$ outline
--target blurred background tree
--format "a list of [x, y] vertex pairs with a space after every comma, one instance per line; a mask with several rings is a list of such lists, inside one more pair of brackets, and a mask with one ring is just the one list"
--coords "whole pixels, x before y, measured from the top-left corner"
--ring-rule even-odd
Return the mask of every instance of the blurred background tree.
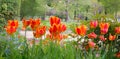
[[19, 12], [19, 6], [18, 8], [19, 4], [19, 1], [21, 0], [0, 0], [0, 30], [4, 28], [3, 27], [7, 20], [12, 19], [16, 19], [17, 16], [18, 18]]
[[26, 16], [29, 17], [27, 16], [31, 16], [33, 19], [34, 16], [38, 16], [39, 17], [40, 16], [43, 20], [45, 18], [46, 10], [47, 10], [46, 7], [46, 1], [44, 0], [21, 0], [21, 4], [20, 13], [20, 17], [22, 18]]
[[105, 14], [114, 14], [115, 17], [117, 17], [117, 14], [120, 9], [120, 0], [97, 0], [103, 4], [101, 5], [105, 8], [104, 9]]
[[0, 0], [0, 16], [1, 18], [10, 19], [14, 19], [16, 15], [17, 17], [18, 14], [18, 3], [19, 5], [18, 1], [14, 0]]
[[59, 17], [61, 18], [66, 20], [64, 21], [73, 20], [73, 19], [78, 20], [82, 19], [85, 20], [92, 19], [93, 17], [94, 16], [100, 14], [111, 14], [115, 16], [116, 18], [118, 11], [119, 13], [120, 7], [120, 0], [115, 1], [113, 0], [0, 0], [0, 18], [9, 19], [14, 19], [18, 18], [22, 19], [24, 17], [30, 18], [30, 17], [34, 18], [35, 17], [39, 17], [43, 19], [47, 18], [46, 17], [46, 16], [50, 16], [54, 15]]

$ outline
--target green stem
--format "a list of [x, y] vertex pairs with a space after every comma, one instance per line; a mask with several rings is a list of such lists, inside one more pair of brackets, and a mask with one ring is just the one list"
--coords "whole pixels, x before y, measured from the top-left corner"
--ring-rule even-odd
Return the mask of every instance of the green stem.
[[24, 52], [26, 56], [27, 59], [28, 57], [27, 58], [28, 54], [28, 47], [26, 35], [27, 31], [25, 29], [25, 41], [24, 39], [25, 46], [24, 44], [25, 48], [25, 52]]

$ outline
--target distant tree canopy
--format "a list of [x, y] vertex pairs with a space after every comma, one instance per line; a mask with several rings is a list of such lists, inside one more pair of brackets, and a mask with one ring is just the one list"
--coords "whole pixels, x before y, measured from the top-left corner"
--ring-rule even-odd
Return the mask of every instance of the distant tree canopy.
[[10, 19], [14, 19], [14, 16], [15, 18], [18, 14], [18, 2], [15, 0], [0, 0], [0, 18]]
[[[77, 18], [81, 18], [81, 16], [84, 20], [86, 16], [87, 17], [89, 18], [95, 15], [93, 14], [95, 13], [99, 10], [101, 11], [105, 11], [105, 13], [113, 14], [117, 14], [117, 13], [120, 9], [120, 0], [115, 0], [117, 1], [113, 0], [0, 0], [0, 17], [2, 17], [6, 19], [12, 19], [16, 17], [17, 16], [21, 18], [31, 16], [29, 17], [33, 17], [35, 16], [40, 17], [44, 19], [44, 18], [47, 14], [48, 16], [51, 15], [55, 15], [60, 17], [61, 18], [67, 19], [69, 18], [73, 19]], [[101, 7], [103, 8], [99, 8], [99, 6]], [[98, 3], [93, 3], [96, 2]], [[99, 3], [100, 1], [100, 5]], [[102, 10], [103, 9], [105, 10]]]
[[21, 0], [21, 4], [20, 13], [21, 17], [28, 16], [32, 16], [30, 17], [37, 16], [44, 16], [47, 9], [46, 8], [46, 1], [44, 0]]
[[3, 28], [7, 21], [7, 20], [14, 19], [19, 15], [19, 6], [18, 8], [19, 4], [19, 1], [21, 0], [0, 0], [0, 33], [2, 29], [3, 30], [5, 29]]
[[110, 14], [117, 13], [120, 9], [120, 0], [99, 0], [102, 4], [106, 13], [112, 13]]

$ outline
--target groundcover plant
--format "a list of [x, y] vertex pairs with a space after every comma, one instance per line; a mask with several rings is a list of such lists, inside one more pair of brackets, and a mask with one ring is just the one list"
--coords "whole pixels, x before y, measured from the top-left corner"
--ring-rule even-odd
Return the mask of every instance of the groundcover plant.
[[[49, 19], [50, 24], [49, 26], [45, 26], [44, 22], [43, 24], [40, 18], [32, 19], [34, 18], [26, 19], [22, 19], [22, 26], [20, 26], [20, 21], [16, 20], [8, 20], [8, 21], [4, 28], [5, 29], [0, 35], [0, 59], [119, 59], [120, 57], [120, 40], [119, 36], [120, 32], [120, 23], [116, 21], [112, 22], [105, 19], [99, 20], [93, 20], [80, 22], [79, 24], [74, 23], [69, 25], [65, 25], [67, 24], [64, 22], [59, 18], [55, 16], [51, 16]], [[28, 31], [28, 27], [33, 33], [34, 38], [30, 39], [27, 39], [26, 36], [26, 32]], [[25, 36], [21, 36], [19, 33], [21, 30], [24, 31]], [[63, 33], [67, 31], [72, 31], [71, 33], [67, 32], [68, 33]], [[72, 39], [74, 40], [71, 40]]]

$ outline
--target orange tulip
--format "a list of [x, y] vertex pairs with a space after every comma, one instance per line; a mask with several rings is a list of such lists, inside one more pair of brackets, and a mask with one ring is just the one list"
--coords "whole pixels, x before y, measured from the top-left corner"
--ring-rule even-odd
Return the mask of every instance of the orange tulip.
[[16, 29], [18, 26], [18, 20], [8, 20], [8, 22], [7, 26], [14, 26]]
[[32, 30], [35, 30], [38, 26], [39, 28], [40, 23], [40, 19], [39, 18], [35, 20], [31, 19], [30, 21]]
[[66, 29], [66, 25], [62, 24], [58, 24], [57, 26], [57, 24], [53, 24], [49, 29], [49, 32], [54, 35], [55, 33], [55, 35], [65, 31]]
[[63, 39], [63, 35], [62, 34], [58, 34], [53, 36], [53, 40], [61, 41]]
[[6, 29], [7, 34], [11, 35], [16, 32], [16, 27], [14, 26], [6, 26], [5, 31]]
[[64, 32], [66, 29], [66, 25], [64, 24], [59, 24], [58, 27], [59, 32]]
[[23, 19], [22, 21], [23, 25], [24, 29], [25, 28], [30, 25], [30, 21], [28, 20]]
[[58, 34], [59, 33], [58, 30], [58, 28], [59, 30], [58, 25], [55, 24], [49, 28], [49, 32], [54, 35], [54, 34]]
[[101, 33], [102, 34], [106, 34], [108, 31], [108, 29], [110, 25], [109, 23], [100, 23], [99, 25]]
[[90, 24], [90, 28], [96, 28], [98, 24], [98, 23], [97, 19], [96, 21], [91, 21]]
[[115, 32], [116, 34], [120, 34], [120, 27], [115, 27]]
[[58, 40], [58, 41], [62, 40], [63, 36], [61, 33], [62, 31], [63, 33], [66, 29], [66, 25], [61, 23], [61, 22], [60, 18], [53, 16], [51, 17], [50, 18], [50, 25], [51, 25], [49, 29], [50, 34], [46, 36], [48, 37], [52, 40]]
[[60, 18], [53, 16], [51, 17], [50, 18], [50, 22], [51, 26], [54, 24], [60, 24], [61, 20], [60, 22]]
[[63, 39], [63, 35], [61, 34], [51, 35], [53, 34], [48, 34], [45, 36], [51, 40], [55, 40], [60, 41]]
[[110, 33], [109, 38], [110, 42], [111, 41], [115, 40], [116, 36], [117, 35], [113, 35], [113, 37]]
[[88, 33], [88, 38], [93, 39], [97, 38], [97, 35], [93, 32], [89, 34]]
[[96, 44], [94, 42], [90, 41], [89, 40], [88, 44], [90, 48], [94, 48]]
[[85, 25], [82, 25], [76, 28], [75, 29], [76, 33], [79, 35], [84, 36], [86, 34], [87, 28]]
[[99, 37], [101, 41], [105, 41], [107, 39], [103, 37], [105, 36], [104, 35], [100, 35]]
[[35, 38], [38, 38], [45, 34], [46, 30], [46, 27], [44, 26], [42, 27], [38, 27], [35, 32], [33, 32]]

